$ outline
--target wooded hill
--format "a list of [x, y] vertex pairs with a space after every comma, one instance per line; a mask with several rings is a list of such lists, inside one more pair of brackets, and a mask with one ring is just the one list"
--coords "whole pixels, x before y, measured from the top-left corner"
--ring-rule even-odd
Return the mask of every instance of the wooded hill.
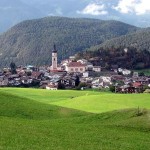
[[108, 49], [99, 48], [99, 50], [93, 51], [87, 51], [81, 52], [77, 54], [76, 55], [77, 59], [79, 59], [84, 58], [88, 60], [93, 64], [97, 66], [99, 66], [99, 65], [106, 69], [110, 70], [111, 69], [117, 69], [118, 67], [122, 68], [133, 69], [131, 70], [137, 69], [141, 69], [150, 68], [150, 51], [145, 50], [141, 51], [139, 51], [135, 48], [131, 47], [127, 49], [124, 49], [124, 47], [121, 47], [117, 48], [106, 48]]
[[[150, 28], [145, 28], [147, 29], [142, 29], [130, 34], [122, 36], [109, 40], [107, 40], [103, 43], [99, 45], [93, 46], [85, 51], [77, 54], [77, 57], [80, 58], [84, 58], [90, 60], [92, 60], [95, 65], [99, 65], [103, 66], [108, 69], [111, 69], [112, 67], [117, 65], [119, 67], [131, 69], [141, 69], [150, 68]], [[128, 50], [127, 51], [127, 52], [124, 51]], [[96, 56], [96, 60], [95, 58]]]
[[101, 49], [101, 48], [106, 49], [110, 49], [114, 48], [117, 49], [121, 47], [128, 48], [134, 48], [138, 50], [138, 51], [145, 50], [150, 51], [150, 28], [145, 28], [147, 29], [143, 29], [136, 31], [138, 32], [127, 34], [129, 35], [125, 35], [109, 40], [108, 40], [103, 43], [99, 45], [93, 46], [89, 49], [87, 50], [93, 51]]
[[45, 18], [34, 20], [25, 21], [15, 26], [2, 35], [0, 37], [0, 66], [3, 67], [9, 65], [12, 60], [18, 65], [24, 65], [28, 64], [39, 65], [51, 65], [51, 52], [53, 48], [54, 43], [57, 45], [59, 60], [66, 58], [71, 55], [91, 47], [93, 45], [97, 45], [102, 43], [107, 40], [134, 32], [138, 30], [139, 28], [120, 22], [114, 21], [105, 21], [93, 19], [81, 19], [57, 17], [49, 17]]

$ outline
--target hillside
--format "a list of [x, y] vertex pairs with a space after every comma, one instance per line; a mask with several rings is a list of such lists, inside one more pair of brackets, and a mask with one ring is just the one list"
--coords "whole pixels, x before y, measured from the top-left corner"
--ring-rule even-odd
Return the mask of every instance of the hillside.
[[92, 51], [100, 49], [101, 47], [105, 49], [109, 48], [107, 49], [114, 47], [112, 48], [116, 48], [125, 47], [123, 48], [129, 47], [133, 47], [140, 51], [142, 50], [146, 50], [150, 51], [150, 28], [145, 28], [147, 29], [143, 29], [138, 31], [137, 32], [126, 35], [121, 36], [110, 40], [108, 40], [101, 44], [96, 46], [91, 47], [89, 50], [93, 50]]
[[[107, 150], [123, 150], [130, 149], [134, 150], [145, 149], [149, 149], [150, 144], [149, 140], [150, 126], [150, 120], [149, 119], [150, 111], [142, 108], [146, 106], [149, 107], [150, 105], [147, 94], [135, 95], [123, 95], [119, 98], [120, 94], [115, 100], [115, 94], [111, 94], [95, 92], [81, 91], [50, 91], [31, 89], [15, 89], [7, 88], [5, 89], [0, 89], [0, 140], [1, 138], [0, 147], [1, 149], [18, 150], [22, 149], [39, 150], [43, 149], [46, 150], [52, 149], [53, 150], [63, 150], [70, 149], [74, 150], [79, 149], [96, 150], [100, 149]], [[64, 104], [68, 107], [72, 102], [72, 107], [76, 108], [76, 110], [68, 108], [56, 106], [49, 103], [55, 103]], [[101, 110], [103, 105], [103, 113], [98, 113], [97, 110]], [[71, 95], [76, 97], [72, 100], [69, 98]], [[141, 107], [138, 115], [137, 106]], [[121, 110], [117, 110], [119, 105], [123, 109]], [[86, 111], [78, 111], [82, 107]], [[128, 105], [131, 109], [124, 109]], [[109, 108], [113, 108], [113, 111], [109, 111]], [[90, 107], [90, 111], [95, 113], [88, 113]], [[134, 99], [138, 98], [137, 101]], [[127, 97], [127, 104], [126, 102]]]
[[150, 109], [150, 107], [149, 94], [125, 94], [127, 95], [103, 92], [83, 91], [67, 90], [63, 91], [63, 90], [56, 91], [52, 91], [35, 89], [28, 89], [20, 88], [22, 89], [14, 88], [0, 88], [0, 92], [7, 94], [16, 96], [21, 98], [21, 97], [36, 101], [37, 102], [58, 106], [66, 108], [69, 108], [86, 112], [95, 113], [102, 113], [110, 111], [125, 109], [126, 109], [139, 108], [137, 107], [143, 108]]
[[51, 53], [53, 46], [54, 41], [57, 46], [59, 53], [59, 60], [67, 57], [92, 46], [93, 45], [97, 45], [102, 43], [107, 40], [136, 31], [138, 28], [131, 26], [127, 24], [115, 21], [106, 21], [90, 19], [76, 19], [56, 17], [46, 17], [48, 18], [39, 19], [35, 20], [25, 21], [15, 26], [2, 35], [0, 37], [0, 62], [1, 66], [9, 65], [12, 60], [19, 65], [31, 64], [36, 65], [45, 65], [43, 64], [49, 65], [51, 62]]
[[[78, 59], [83, 58], [90, 60], [96, 58], [98, 59], [92, 63], [96, 63], [94, 64], [99, 65], [108, 69], [111, 69], [112, 67], [117, 65], [118, 67], [132, 69], [132, 70], [141, 69], [149, 69], [150, 67], [150, 28], [145, 28], [147, 29], [142, 29], [135, 32], [108, 40], [107, 40], [101, 44], [94, 46], [93, 46], [88, 49], [86, 49], [86, 51], [78, 53], [77, 56]], [[124, 50], [126, 49], [127, 51]]]

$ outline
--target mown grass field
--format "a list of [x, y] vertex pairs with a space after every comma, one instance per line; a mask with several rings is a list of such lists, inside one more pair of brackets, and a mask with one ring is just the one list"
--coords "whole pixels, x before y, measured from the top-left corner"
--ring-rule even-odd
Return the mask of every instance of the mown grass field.
[[[51, 91], [31, 89], [26, 89], [6, 88], [4, 89], [0, 89], [0, 150], [66, 150], [136, 150], [147, 150], [150, 146], [150, 112], [149, 110], [150, 106], [150, 97], [148, 94], [118, 95], [107, 93], [103, 93], [88, 91]], [[137, 116], [138, 105], [142, 114], [141, 116]]]

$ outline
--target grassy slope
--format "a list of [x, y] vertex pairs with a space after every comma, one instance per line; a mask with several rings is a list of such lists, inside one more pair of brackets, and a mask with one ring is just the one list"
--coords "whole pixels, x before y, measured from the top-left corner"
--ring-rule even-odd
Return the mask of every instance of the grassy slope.
[[89, 112], [98, 113], [110, 111], [121, 109], [130, 108], [139, 108], [137, 107], [144, 108], [150, 108], [150, 95], [148, 94], [135, 94], [131, 95], [127, 94], [128, 95], [120, 94], [104, 94], [102, 95], [95, 95], [83, 96], [68, 100], [53, 102], [54, 105], [56, 105], [71, 108], [80, 110]]
[[88, 112], [97, 113], [105, 112], [110, 111], [127, 108], [139, 108], [137, 107], [144, 108], [150, 108], [150, 105], [149, 94], [125, 94], [127, 95], [122, 94], [102, 93], [98, 92], [86, 91], [49, 91], [45, 90], [27, 89], [7, 88], [3, 89], [0, 89], [2, 92], [14, 94], [18, 96], [28, 98], [47, 104], [51, 104], [64, 107], [80, 110]]
[[129, 149], [134, 150], [149, 149], [150, 144], [149, 139], [150, 128], [148, 118], [148, 114], [141, 117], [134, 117], [133, 114], [135, 114], [134, 110], [130, 110], [123, 112], [119, 112], [109, 113], [98, 115], [68, 119], [62, 119], [39, 121], [32, 120], [32, 121], [28, 120], [9, 118], [0, 117], [1, 141], [0, 148], [6, 150], [6, 149], [13, 150], [27, 149], [46, 150], [53, 149], [58, 150], [75, 149], [87, 149], [91, 150], [95, 149], [112, 150], [125, 150]]
[[14, 118], [18, 118], [33, 119], [43, 120], [44, 119], [52, 119], [68, 117], [74, 117], [87, 114], [79, 111], [77, 111], [70, 109], [61, 107], [48, 105], [26, 98], [19, 97], [14, 95], [2, 92], [0, 92], [0, 116], [2, 116]]
[[[21, 89], [15, 88], [0, 88], [0, 91], [7, 93], [8, 93], [18, 96], [27, 98], [31, 99], [44, 103], [49, 104], [53, 102], [60, 101], [68, 99], [70, 99], [81, 96], [92, 95], [96, 95], [100, 94], [98, 92], [88, 91], [72, 91], [74, 90], [70, 91], [68, 90], [64, 92], [65, 91], [51, 91], [45, 90], [35, 89], [19, 88]], [[104, 92], [103, 94], [105, 94]]]
[[[149, 149], [150, 145], [149, 139], [150, 137], [150, 119], [149, 121], [150, 112], [146, 110], [143, 115], [138, 117], [136, 116], [137, 110], [135, 109], [129, 109], [118, 111], [108, 112], [100, 114], [95, 114], [87, 113], [80, 111], [59, 107], [45, 103], [50, 103], [52, 97], [52, 99], [52, 103], [65, 102], [66, 98], [70, 99], [70, 95], [75, 97], [78, 96], [78, 97], [72, 100], [82, 100], [82, 98], [86, 97], [90, 98], [92, 93], [88, 93], [72, 91], [67, 91], [63, 92], [61, 91], [49, 92], [41, 90], [21, 89], [0, 89], [0, 150], [18, 150], [23, 149], [28, 150], [50, 150], [62, 150], [71, 149], [69, 150], [78, 149], [87, 149], [120, 150], [125, 150], [129, 149], [134, 150]], [[46, 95], [42, 100], [33, 100], [34, 98], [38, 99], [42, 99], [42, 94], [48, 94], [46, 99]], [[99, 97], [109, 97], [114, 95], [103, 94]], [[25, 98], [31, 95], [32, 99]], [[147, 98], [144, 98], [142, 102], [147, 101]], [[40, 103], [45, 99], [44, 103]], [[94, 93], [95, 95], [100, 94], [98, 93]], [[83, 96], [80, 99], [79, 95]], [[16, 92], [15, 95], [11, 93]], [[64, 93], [63, 97], [60, 96]], [[91, 97], [97, 97], [96, 95]], [[88, 105], [91, 105], [90, 101]], [[129, 97], [128, 95], [125, 96]]]

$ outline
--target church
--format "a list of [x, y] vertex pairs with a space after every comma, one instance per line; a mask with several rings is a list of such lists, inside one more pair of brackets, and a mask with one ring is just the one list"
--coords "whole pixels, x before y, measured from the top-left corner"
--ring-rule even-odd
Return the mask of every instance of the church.
[[57, 51], [55, 43], [52, 51], [52, 64], [50, 68], [50, 71], [60, 71], [61, 69], [61, 67], [58, 67], [58, 58]]
[[52, 53], [52, 63], [51, 70], [57, 70], [57, 51], [55, 43], [54, 46]]
[[78, 62], [71, 60], [73, 61], [68, 61], [68, 62], [65, 67], [63, 71], [62, 69], [59, 65], [58, 67], [58, 58], [56, 46], [54, 43], [54, 47], [52, 51], [52, 64], [50, 68], [50, 71], [53, 72], [58, 72], [65, 71], [69, 73], [78, 73], [76, 72], [80, 73], [84, 73], [86, 71], [86, 67], [85, 64], [80, 63], [82, 62]]

